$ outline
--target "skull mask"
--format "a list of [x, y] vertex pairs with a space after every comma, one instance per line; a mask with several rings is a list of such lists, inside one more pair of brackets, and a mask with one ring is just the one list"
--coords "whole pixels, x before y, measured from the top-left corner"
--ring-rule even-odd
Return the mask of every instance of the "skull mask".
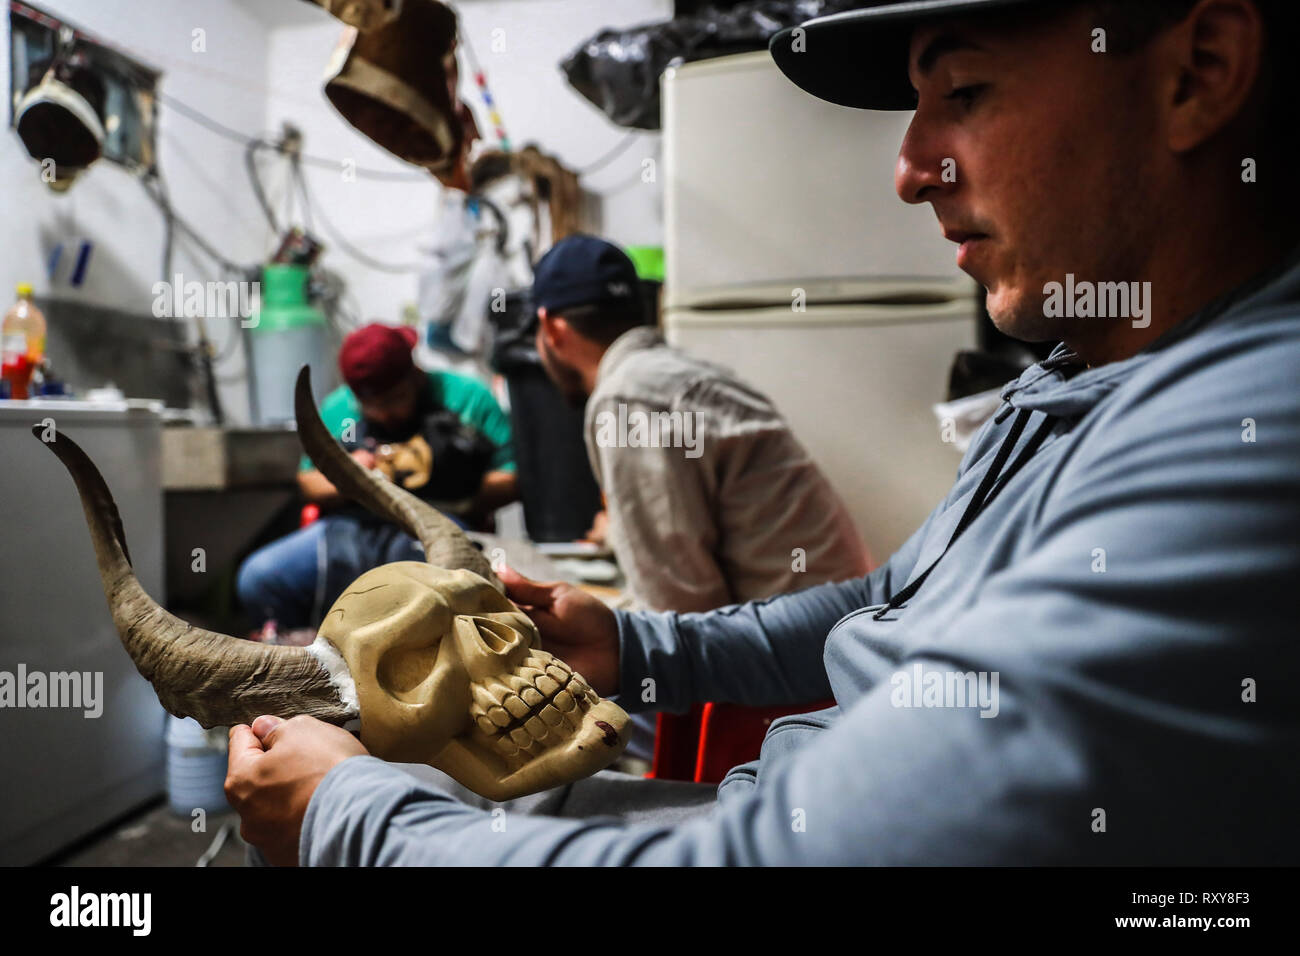
[[362, 574], [332, 606], [311, 648], [260, 645], [197, 628], [174, 617], [145, 594], [131, 567], [119, 516], [103, 477], [76, 443], [62, 434], [46, 444], [72, 473], [82, 501], [109, 606], [125, 648], [171, 714], [193, 717], [206, 727], [249, 723], [261, 714], [313, 716], [340, 725], [360, 715], [362, 741], [373, 754], [388, 760], [429, 763], [490, 800], [504, 800], [576, 780], [608, 766], [624, 748], [627, 716], [617, 705], [603, 700], [569, 667], [542, 650], [534, 623], [510, 601], [483, 555], [450, 520], [406, 491], [357, 464], [320, 423], [305, 367], [300, 373], [295, 400], [301, 444], [318, 468], [342, 492], [421, 541], [429, 564], [399, 561]]
[[362, 718], [361, 740], [372, 753], [385, 759], [431, 764], [489, 799], [502, 800], [584, 777], [606, 766], [621, 749], [621, 730], [627, 716], [614, 704], [601, 700], [579, 675], [541, 648], [534, 623], [486, 580], [467, 570], [447, 570], [412, 561], [383, 566], [360, 576], [330, 609], [318, 633], [342, 654], [355, 685]]

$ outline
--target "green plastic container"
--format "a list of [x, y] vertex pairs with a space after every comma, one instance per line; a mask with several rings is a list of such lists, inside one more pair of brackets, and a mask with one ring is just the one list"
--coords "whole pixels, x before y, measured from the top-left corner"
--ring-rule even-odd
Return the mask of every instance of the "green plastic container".
[[258, 424], [275, 425], [294, 422], [293, 386], [302, 364], [310, 365], [313, 391], [319, 401], [323, 398], [331, 376], [332, 361], [329, 351], [326, 319], [321, 311], [308, 303], [306, 289], [309, 272], [306, 266], [275, 264], [264, 266], [259, 310], [250, 319], [250, 344], [252, 352], [252, 396]]

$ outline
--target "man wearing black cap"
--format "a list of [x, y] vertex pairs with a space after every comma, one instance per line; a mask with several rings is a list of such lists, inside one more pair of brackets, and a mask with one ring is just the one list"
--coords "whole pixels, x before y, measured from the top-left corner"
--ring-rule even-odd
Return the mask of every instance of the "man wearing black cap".
[[[778, 35], [771, 46], [779, 66], [810, 93], [857, 107], [916, 110], [900, 150], [895, 183], [904, 201], [931, 204], [963, 267], [987, 288], [993, 321], [1016, 337], [1062, 343], [1003, 391], [1004, 406], [971, 443], [951, 492], [899, 552], [865, 578], [699, 615], [614, 613], [570, 588], [505, 576], [512, 595], [533, 613], [550, 648], [631, 711], [646, 679], [669, 708], [704, 699], [768, 704], [831, 691], [837, 707], [771, 725], [760, 760], [728, 774], [711, 813], [686, 822], [622, 823], [535, 819], [489, 840], [490, 814], [428, 786], [414, 799], [408, 776], [354, 750], [350, 737], [325, 726], [275, 764], [276, 745], [247, 759], [302, 784], [296, 802], [307, 811], [300, 840], [284, 837], [277, 853], [306, 863], [897, 864], [1200, 864], [1300, 862], [1300, 714], [1295, 585], [1300, 576], [1300, 250], [1294, 185], [1297, 6], [1292, 0], [933, 0], [873, 5]], [[251, 816], [275, 820], [288, 787], [271, 785]], [[592, 796], [607, 784], [600, 775], [573, 788]]]
[[[619, 247], [591, 235], [575, 235], [561, 240], [537, 263], [532, 296], [538, 312], [537, 350], [550, 377], [573, 403], [583, 403], [588, 456], [606, 502], [608, 541], [627, 580], [626, 591], [641, 609], [683, 612], [700, 611], [862, 575], [869, 569], [869, 556], [841, 500], [767, 398], [736, 379], [730, 371], [667, 347], [644, 308], [634, 265]], [[646, 760], [653, 754], [655, 716], [637, 714], [628, 754]]]
[[585, 402], [586, 440], [591, 463], [606, 500], [609, 519], [608, 538], [639, 604], [654, 610], [698, 611], [860, 575], [868, 569], [867, 553], [842, 502], [769, 401], [726, 370], [668, 347], [647, 316], [634, 263], [617, 247], [594, 236], [578, 235], [561, 240], [537, 263], [532, 296], [540, 318], [536, 344], [547, 373], [572, 402]]

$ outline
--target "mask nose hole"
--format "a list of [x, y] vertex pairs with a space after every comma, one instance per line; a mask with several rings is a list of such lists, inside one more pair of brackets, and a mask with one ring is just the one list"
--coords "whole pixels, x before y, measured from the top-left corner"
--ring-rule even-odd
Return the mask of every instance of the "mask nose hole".
[[500, 622], [484, 618], [470, 618], [477, 632], [478, 639], [491, 653], [502, 654], [507, 652], [519, 644], [521, 637], [518, 631]]
[[484, 617], [464, 615], [457, 618], [455, 628], [461, 657], [471, 678], [475, 680], [482, 680], [497, 674], [512, 654], [521, 656], [520, 649], [527, 646], [526, 635], [510, 625]]

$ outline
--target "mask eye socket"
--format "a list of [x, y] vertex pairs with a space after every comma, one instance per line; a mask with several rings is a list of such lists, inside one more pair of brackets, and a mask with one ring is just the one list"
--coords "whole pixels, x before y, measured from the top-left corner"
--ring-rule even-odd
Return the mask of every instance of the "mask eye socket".
[[420, 690], [423, 685], [434, 678], [440, 642], [435, 642], [432, 646], [410, 649], [396, 649], [382, 656], [377, 669], [377, 679], [382, 689], [388, 694], [404, 703], [423, 704], [428, 696]]

